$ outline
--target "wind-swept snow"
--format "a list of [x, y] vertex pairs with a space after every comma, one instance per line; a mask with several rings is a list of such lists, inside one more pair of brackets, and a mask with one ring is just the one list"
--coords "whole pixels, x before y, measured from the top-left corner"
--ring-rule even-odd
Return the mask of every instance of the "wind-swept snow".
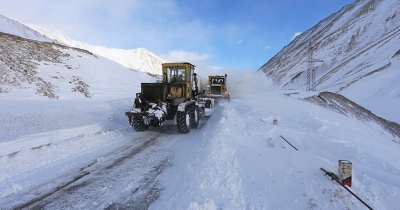
[[[81, 168], [94, 174], [105, 174], [95, 169], [104, 167], [123, 154], [116, 149], [140, 143], [158, 133], [160, 140], [151, 140], [154, 153], [147, 150], [137, 158], [121, 158], [124, 176], [110, 182], [90, 175], [70, 187], [55, 193], [59, 199], [51, 198], [50, 204], [41, 203], [43, 209], [67, 205], [72, 208], [94, 208], [147, 206], [151, 209], [325, 209], [364, 209], [363, 205], [340, 186], [322, 173], [321, 167], [337, 174], [338, 160], [350, 160], [353, 164], [353, 185], [350, 189], [375, 209], [395, 209], [399, 204], [400, 183], [399, 144], [394, 142], [394, 137], [377, 125], [360, 121], [325, 109], [309, 102], [289, 97], [281, 93], [268, 91], [270, 83], [261, 74], [236, 80], [232, 78], [232, 100], [217, 107], [204, 126], [185, 135], [178, 134], [175, 126], [167, 127], [169, 134], [162, 134], [163, 128], [151, 128], [147, 131], [137, 133], [130, 128], [123, 113], [130, 108], [132, 100], [128, 99], [100, 102], [77, 102], [74, 107], [70, 107], [71, 101], [60, 101], [56, 104], [27, 101], [24, 106], [20, 103], [16, 110], [2, 113], [2, 121], [22, 128], [30, 126], [29, 119], [35, 119], [31, 132], [26, 134], [21, 129], [18, 136], [11, 134], [18, 129], [2, 130], [2, 136], [15, 136], [0, 144], [1, 149], [0, 168], [0, 187], [1, 205], [9, 207], [22, 205], [35, 195], [29, 193], [33, 188], [38, 195], [46, 193], [46, 189], [56, 187]], [[150, 203], [142, 203], [138, 190], [148, 189], [146, 194], [152, 198]], [[138, 164], [139, 160], [154, 164], [155, 170]], [[76, 195], [62, 192], [83, 192], [85, 196], [76, 200]], [[152, 185], [144, 184], [143, 176], [151, 176]], [[27, 124], [12, 120], [24, 117], [28, 119]], [[282, 136], [298, 149], [297, 152], [279, 136]], [[101, 196], [102, 202], [97, 197], [111, 191], [113, 196]], [[245, 89], [249, 81], [257, 81]], [[273, 125], [273, 119], [278, 119], [278, 125]], [[137, 167], [130, 168], [125, 164], [133, 164]], [[15, 153], [16, 144], [21, 149]], [[89, 193], [97, 188], [99, 193]], [[164, 164], [167, 159], [169, 167]], [[47, 183], [45, 188], [39, 186]], [[65, 115], [66, 110], [71, 117]]]
[[[236, 93], [233, 100], [220, 106], [202, 129], [202, 133], [190, 136], [180, 145], [176, 145], [177, 153], [174, 166], [160, 177], [165, 186], [165, 191], [151, 209], [165, 208], [170, 209], [346, 209], [362, 209], [366, 208], [339, 185], [323, 174], [320, 168], [322, 167], [337, 174], [338, 160], [344, 159], [353, 162], [353, 185], [351, 190], [376, 209], [394, 209], [399, 205], [398, 196], [400, 185], [397, 181], [400, 177], [400, 166], [398, 162], [400, 145], [392, 141], [394, 137], [376, 126], [358, 121], [324, 109], [316, 105], [272, 92], [260, 91], [266, 87], [261, 85], [251, 90], [239, 93], [235, 90], [231, 93]], [[282, 136], [290, 142], [300, 151], [295, 150], [280, 137]], [[278, 125], [273, 125], [273, 119], [278, 119]]]

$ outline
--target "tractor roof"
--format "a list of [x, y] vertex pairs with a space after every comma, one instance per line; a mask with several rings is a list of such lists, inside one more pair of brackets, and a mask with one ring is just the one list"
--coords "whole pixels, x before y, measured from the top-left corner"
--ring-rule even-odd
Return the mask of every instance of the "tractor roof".
[[188, 62], [167, 62], [169, 63], [164, 63], [161, 65], [186, 65], [187, 64], [193, 66], [194, 67], [196, 66]]

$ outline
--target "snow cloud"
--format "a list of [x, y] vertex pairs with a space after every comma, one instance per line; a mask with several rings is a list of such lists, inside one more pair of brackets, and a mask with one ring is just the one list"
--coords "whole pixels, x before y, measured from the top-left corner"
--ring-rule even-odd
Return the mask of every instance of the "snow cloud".
[[296, 32], [293, 36], [291, 40], [293, 40], [298, 36], [302, 34], [302, 32]]
[[266, 75], [261, 71], [257, 71], [255, 72], [248, 70], [244, 71], [240, 71], [242, 72], [234, 71], [228, 72], [229, 78], [229, 82], [231, 82], [231, 84], [235, 84], [234, 86], [230, 87], [230, 91], [236, 95], [242, 95], [244, 96], [249, 94], [247, 93], [261, 92], [268, 91], [272, 89], [273, 85], [273, 83], [271, 79], [266, 77]]

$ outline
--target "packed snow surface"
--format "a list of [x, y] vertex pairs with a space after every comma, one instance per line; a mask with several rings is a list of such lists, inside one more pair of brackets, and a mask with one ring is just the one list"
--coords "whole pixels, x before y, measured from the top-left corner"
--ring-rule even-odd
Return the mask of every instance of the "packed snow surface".
[[[269, 81], [259, 73], [233, 82], [231, 102], [222, 103], [214, 109], [214, 113], [200, 128], [191, 130], [190, 134], [179, 134], [176, 127], [167, 124], [164, 128], [151, 127], [146, 132], [135, 132], [129, 125], [123, 113], [131, 108], [132, 98], [78, 101], [22, 100], [2, 101], [0, 105], [2, 126], [0, 148], [0, 205], [10, 209], [28, 202], [36, 195], [46, 194], [46, 190], [56, 187], [71, 174], [90, 168], [97, 168], [114, 158], [121, 156], [120, 161], [105, 168], [115, 167], [112, 172], [91, 169], [92, 176], [66, 190], [40, 206], [45, 209], [64, 208], [81, 209], [132, 208], [129, 201], [137, 198], [138, 184], [143, 180], [151, 179], [157, 190], [155, 199], [149, 204], [148, 209], [361, 209], [365, 209], [364, 205], [319, 169], [323, 168], [338, 175], [338, 160], [349, 160], [353, 165], [352, 191], [374, 209], [397, 209], [400, 204], [400, 145], [394, 142], [394, 137], [378, 126], [341, 115], [305, 101], [287, 96], [282, 93], [269, 91]], [[150, 145], [151, 150], [143, 150], [137, 159], [122, 157], [124, 150], [118, 148], [129, 148], [133, 145], [140, 144], [149, 138], [158, 139]], [[102, 179], [109, 173], [115, 178]], [[298, 151], [284, 141], [282, 137], [289, 141]], [[149, 169], [152, 164], [158, 165], [157, 169]], [[272, 124], [274, 119], [278, 121], [277, 125]]]

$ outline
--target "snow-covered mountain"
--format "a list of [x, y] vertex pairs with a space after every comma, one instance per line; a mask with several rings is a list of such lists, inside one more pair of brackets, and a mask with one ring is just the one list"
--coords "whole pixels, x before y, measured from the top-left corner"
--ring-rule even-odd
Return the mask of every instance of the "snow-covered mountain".
[[161, 64], [169, 61], [161, 58], [144, 48], [133, 49], [131, 50], [116, 49], [112, 49], [101, 46], [93, 46], [87, 43], [76, 41], [67, 36], [61, 32], [57, 30], [52, 28], [34, 25], [28, 25], [28, 26], [38, 32], [46, 36], [56, 40], [69, 46], [84, 49], [114, 61], [126, 67], [150, 73], [151, 74], [161, 75]]
[[353, 3], [344, 7], [339, 11], [320, 21], [317, 25], [298, 36], [258, 70], [273, 79], [276, 90], [306, 90], [308, 56], [311, 42], [313, 59], [312, 64], [315, 70], [316, 91], [328, 91], [341, 94], [386, 119], [400, 123], [400, 115], [395, 113], [400, 113], [400, 5], [398, 0], [358, 0]]
[[32, 39], [40, 41], [45, 41], [50, 42], [54, 41], [47, 37], [16, 21], [10, 19], [0, 14], [0, 32], [16, 35], [27, 39]]
[[58, 99], [83, 99], [87, 98], [102, 99], [106, 99], [118, 97], [133, 97], [135, 93], [139, 90], [141, 82], [149, 82], [157, 79], [150, 76], [146, 73], [132, 70], [106, 58], [97, 56], [91, 52], [80, 48], [70, 47], [58, 43], [48, 38], [17, 22], [1, 16], [0, 23], [0, 98], [5, 99], [41, 99], [45, 98]]

